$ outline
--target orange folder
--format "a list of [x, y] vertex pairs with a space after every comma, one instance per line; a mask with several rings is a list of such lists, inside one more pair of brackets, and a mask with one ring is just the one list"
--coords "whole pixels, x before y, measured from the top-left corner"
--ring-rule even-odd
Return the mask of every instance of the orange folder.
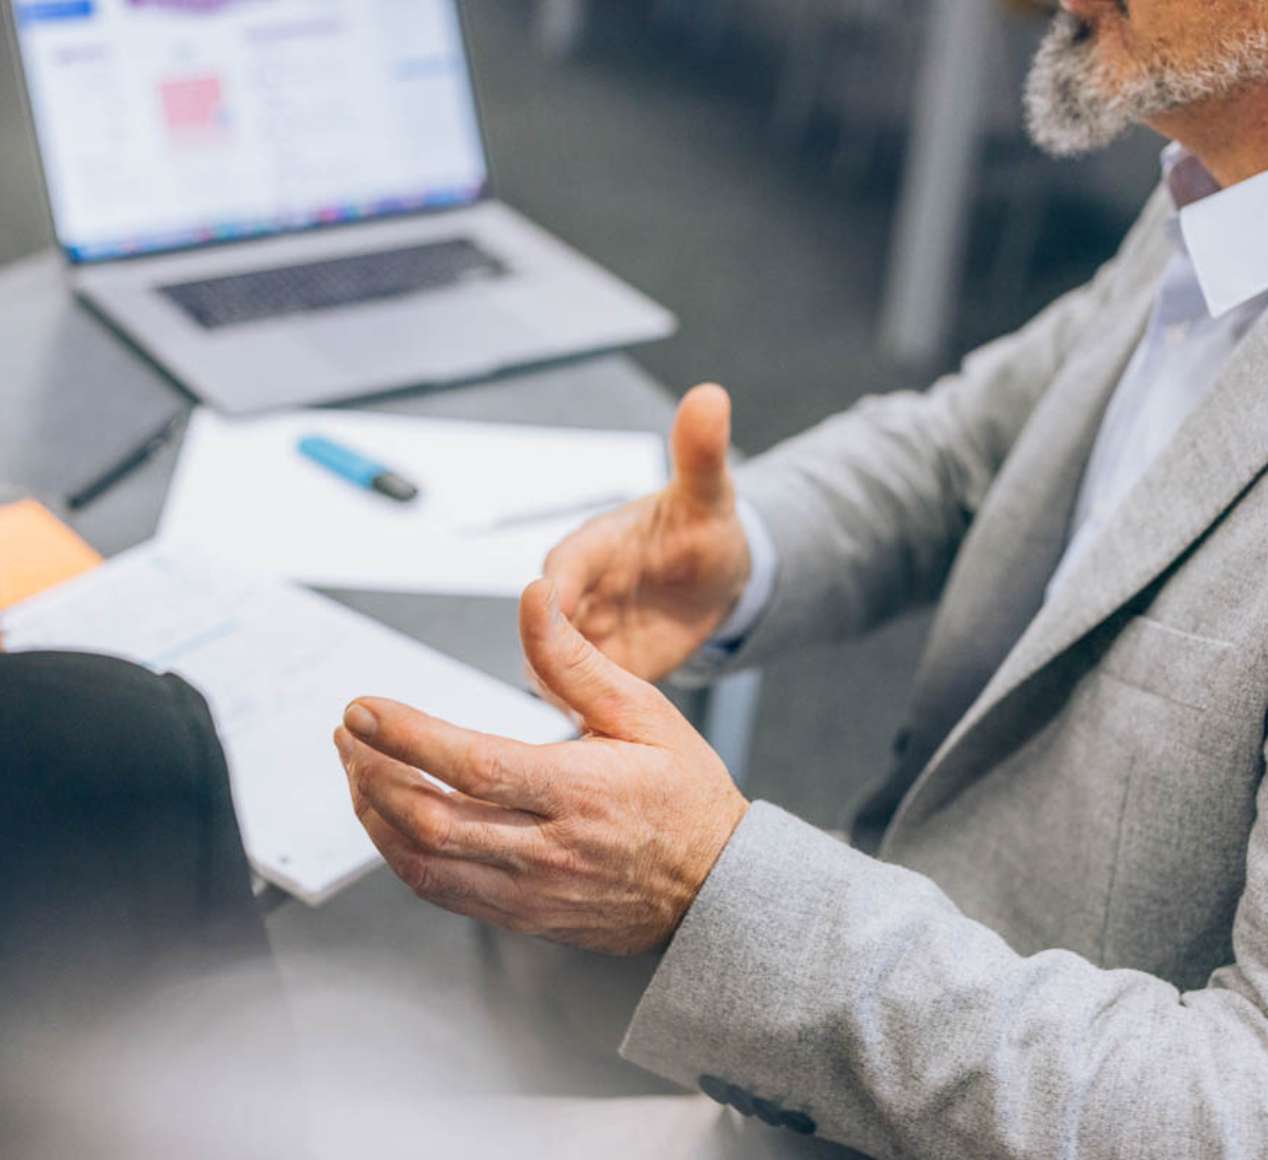
[[0, 506], [0, 609], [4, 609], [94, 568], [102, 562], [102, 557], [44, 506], [32, 499]]

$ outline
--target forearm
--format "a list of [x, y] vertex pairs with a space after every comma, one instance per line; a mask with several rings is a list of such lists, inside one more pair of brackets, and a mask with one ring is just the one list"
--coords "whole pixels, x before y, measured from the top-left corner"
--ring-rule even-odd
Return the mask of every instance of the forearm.
[[704, 1075], [720, 1076], [763, 1099], [809, 1113], [821, 1134], [878, 1157], [963, 1155], [1004, 1160], [1066, 1156], [1113, 1158], [1261, 1156], [1268, 1153], [1268, 1052], [1263, 997], [1245, 964], [1220, 974], [1205, 991], [1187, 994], [1138, 971], [1105, 971], [1074, 955], [1057, 950], [1023, 959], [992, 931], [964, 917], [931, 881], [915, 873], [869, 859], [771, 807], [758, 804], [733, 840], [668, 952], [637, 1014], [624, 1049], [632, 1060], [689, 1085]]

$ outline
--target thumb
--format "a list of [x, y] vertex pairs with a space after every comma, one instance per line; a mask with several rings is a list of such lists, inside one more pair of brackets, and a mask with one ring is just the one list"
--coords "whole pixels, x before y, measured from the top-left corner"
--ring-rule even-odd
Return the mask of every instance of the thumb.
[[590, 730], [624, 740], [637, 740], [644, 736], [661, 698], [655, 688], [620, 667], [589, 642], [562, 613], [555, 584], [548, 580], [537, 580], [524, 592], [520, 607], [521, 636], [528, 665], [548, 691], [578, 714]]
[[684, 398], [679, 407], [671, 436], [671, 447], [676, 487], [691, 500], [704, 507], [714, 507], [730, 499], [731, 484], [727, 459], [731, 438], [731, 400], [725, 389], [714, 383], [695, 387]]

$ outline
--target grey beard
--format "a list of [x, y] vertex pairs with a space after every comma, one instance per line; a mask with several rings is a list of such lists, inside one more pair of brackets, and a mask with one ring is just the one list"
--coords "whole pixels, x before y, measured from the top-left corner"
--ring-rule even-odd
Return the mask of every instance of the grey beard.
[[1141, 65], [1131, 77], [1110, 78], [1100, 63], [1095, 32], [1070, 13], [1059, 12], [1038, 51], [1026, 85], [1025, 100], [1028, 130], [1036, 145], [1055, 156], [1078, 156], [1102, 149], [1126, 133], [1133, 125], [1189, 105], [1225, 98], [1244, 85], [1268, 80], [1268, 34], [1261, 32], [1233, 36], [1203, 65], [1183, 67], [1162, 59]]

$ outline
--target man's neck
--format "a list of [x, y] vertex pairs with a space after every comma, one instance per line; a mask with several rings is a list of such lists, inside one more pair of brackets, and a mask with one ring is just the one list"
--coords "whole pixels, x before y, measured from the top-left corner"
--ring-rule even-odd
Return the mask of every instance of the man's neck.
[[1258, 85], [1223, 100], [1191, 107], [1158, 117], [1150, 123], [1156, 131], [1178, 142], [1197, 156], [1222, 187], [1234, 185], [1268, 170], [1268, 85]]

